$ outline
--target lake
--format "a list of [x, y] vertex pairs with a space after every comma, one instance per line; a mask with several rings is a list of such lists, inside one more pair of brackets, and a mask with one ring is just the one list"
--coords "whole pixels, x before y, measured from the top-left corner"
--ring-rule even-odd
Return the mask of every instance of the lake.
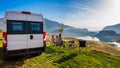
[[97, 41], [101, 41], [96, 37], [86, 36], [82, 37], [77, 37], [77, 39], [89, 40]]
[[[99, 38], [95, 37], [87, 36], [83, 36], [85, 37], [75, 37], [78, 39], [89, 40], [96, 41], [100, 41]], [[120, 43], [118, 42], [109, 42], [107, 43], [118, 45], [116, 46], [120, 47]]]
[[116, 42], [111, 42], [111, 44], [114, 44], [118, 46], [119, 47], [120, 47], [120, 43]]

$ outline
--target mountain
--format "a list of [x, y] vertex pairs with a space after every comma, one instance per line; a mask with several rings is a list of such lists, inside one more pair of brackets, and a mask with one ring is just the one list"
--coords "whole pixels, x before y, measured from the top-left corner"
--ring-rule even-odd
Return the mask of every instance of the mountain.
[[107, 26], [102, 29], [104, 30], [101, 30], [98, 34], [94, 35], [97, 37], [102, 41], [106, 42], [110, 42], [115, 41], [120, 42], [120, 29], [119, 31], [120, 27], [120, 24], [115, 24], [117, 25]]
[[120, 23], [115, 25], [110, 26], [106, 26], [106, 27], [102, 29], [104, 30], [112, 30], [119, 34], [120, 34]]
[[100, 38], [98, 39], [105, 42], [109, 42], [118, 41], [120, 40], [120, 34], [118, 34], [114, 31], [110, 30], [103, 30], [101, 31], [97, 34], [96, 35], [97, 38]]
[[58, 28], [61, 26], [63, 26], [64, 29], [63, 34], [64, 37], [74, 37], [83, 36], [87, 36], [87, 35], [91, 36], [95, 34], [95, 32], [91, 32], [86, 29], [87, 28], [82, 29], [73, 27], [66, 25], [63, 24], [58, 22], [47, 19], [44, 19], [44, 20], [46, 27], [46, 31], [50, 34], [58, 34], [59, 32], [58, 33]]
[[0, 28], [2, 28], [2, 22], [3, 18], [0, 18]]

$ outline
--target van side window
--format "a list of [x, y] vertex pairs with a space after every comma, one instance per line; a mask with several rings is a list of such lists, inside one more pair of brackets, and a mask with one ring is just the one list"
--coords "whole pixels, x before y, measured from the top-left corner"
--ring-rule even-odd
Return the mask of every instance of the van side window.
[[23, 29], [23, 24], [21, 23], [14, 23], [16, 22], [12, 23], [12, 31], [17, 32], [18, 31], [22, 31]]

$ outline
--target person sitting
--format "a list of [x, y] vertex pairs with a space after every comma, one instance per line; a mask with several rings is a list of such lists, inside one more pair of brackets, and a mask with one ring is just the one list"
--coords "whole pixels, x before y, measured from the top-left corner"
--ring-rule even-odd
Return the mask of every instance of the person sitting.
[[59, 35], [59, 46], [62, 46], [63, 44], [62, 37], [60, 33]]
[[51, 42], [52, 45], [55, 45], [55, 40], [54, 35], [52, 35]]
[[57, 35], [55, 41], [56, 46], [58, 46], [59, 42], [59, 39]]

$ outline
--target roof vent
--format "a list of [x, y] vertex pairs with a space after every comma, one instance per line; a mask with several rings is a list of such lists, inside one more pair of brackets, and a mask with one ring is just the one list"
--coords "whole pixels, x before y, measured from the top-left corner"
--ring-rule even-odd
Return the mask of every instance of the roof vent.
[[22, 11], [21, 13], [24, 14], [31, 14], [31, 12]]

